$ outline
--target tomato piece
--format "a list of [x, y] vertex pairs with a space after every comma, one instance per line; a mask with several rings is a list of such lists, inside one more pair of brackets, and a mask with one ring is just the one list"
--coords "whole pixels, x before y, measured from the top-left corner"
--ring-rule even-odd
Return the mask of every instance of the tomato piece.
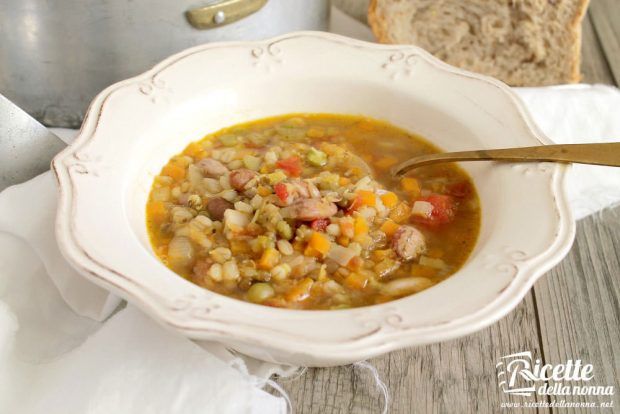
[[320, 219], [316, 219], [311, 222], [311, 228], [316, 231], [325, 231], [326, 227], [331, 223], [330, 219], [326, 218], [318, 218]]
[[472, 187], [469, 181], [461, 181], [447, 186], [446, 190], [448, 194], [458, 198], [465, 198], [469, 196], [472, 192]]
[[351, 214], [363, 205], [363, 201], [360, 195], [356, 195], [356, 196], [348, 207], [346, 211], [346, 214]]
[[280, 160], [275, 165], [285, 171], [289, 176], [296, 177], [300, 176], [302, 171], [301, 161], [299, 157], [295, 156], [292, 156], [286, 159]]
[[282, 202], [285, 203], [289, 196], [287, 188], [285, 184], [283, 183], [279, 183], [275, 184], [274, 189], [275, 193]]
[[430, 225], [439, 225], [448, 223], [454, 219], [456, 212], [456, 205], [453, 198], [448, 195], [432, 194], [427, 197], [417, 199], [419, 200], [428, 202], [432, 204], [433, 210], [430, 217], [422, 217], [414, 216], [414, 220], [417, 222]]

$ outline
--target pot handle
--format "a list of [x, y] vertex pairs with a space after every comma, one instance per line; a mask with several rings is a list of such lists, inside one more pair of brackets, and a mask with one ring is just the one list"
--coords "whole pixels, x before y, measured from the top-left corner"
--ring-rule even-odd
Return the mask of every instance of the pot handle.
[[222, 0], [204, 7], [187, 10], [185, 14], [188, 21], [192, 26], [198, 29], [208, 29], [222, 26], [241, 19], [260, 10], [267, 2], [267, 0]]

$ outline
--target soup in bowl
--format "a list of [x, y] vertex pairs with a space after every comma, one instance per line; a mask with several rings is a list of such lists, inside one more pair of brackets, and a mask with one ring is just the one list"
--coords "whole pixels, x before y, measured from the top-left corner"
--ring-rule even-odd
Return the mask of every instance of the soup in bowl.
[[404, 178], [396, 179], [390, 175], [389, 168], [413, 156], [439, 151], [428, 142], [387, 123], [359, 116], [319, 114], [296, 114], [269, 118], [228, 127], [191, 144], [167, 163], [155, 178], [147, 206], [146, 218], [153, 250], [166, 265], [183, 277], [205, 288], [234, 298], [275, 307], [298, 309], [341, 309], [382, 303], [424, 290], [440, 282], [459, 269], [473, 249], [480, 225], [480, 204], [470, 177], [458, 166], [448, 164], [421, 168]]

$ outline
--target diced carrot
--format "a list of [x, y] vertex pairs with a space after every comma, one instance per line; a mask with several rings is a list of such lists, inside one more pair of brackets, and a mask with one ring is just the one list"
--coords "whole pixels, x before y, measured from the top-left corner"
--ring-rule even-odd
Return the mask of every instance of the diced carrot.
[[199, 143], [193, 142], [186, 147], [184, 151], [184, 154], [196, 158], [204, 158], [206, 154], [206, 152], [203, 147]]
[[324, 255], [329, 251], [331, 243], [327, 235], [320, 232], [314, 231], [309, 239], [308, 246], [314, 249]]
[[358, 236], [367, 234], [369, 230], [368, 224], [366, 220], [363, 216], [360, 215], [355, 218], [354, 223], [354, 232], [355, 236]]
[[420, 186], [418, 180], [412, 177], [405, 177], [401, 179], [401, 186], [403, 190], [409, 193], [413, 196], [416, 197], [420, 195]]
[[357, 256], [354, 256], [347, 264], [347, 266], [346, 266], [349, 270], [354, 271], [361, 269], [364, 263], [364, 261], [361, 257]]
[[279, 252], [273, 248], [267, 248], [263, 253], [257, 264], [258, 268], [264, 270], [270, 270], [279, 262], [280, 256]]
[[356, 192], [358, 193], [357, 194], [360, 199], [362, 205], [374, 207], [376, 204], [376, 196], [374, 192], [366, 190], [360, 190]]
[[350, 243], [350, 238], [342, 235], [340, 236], [338, 236], [336, 240], [338, 244], [339, 244], [344, 247], [348, 247], [348, 246]]
[[391, 212], [389, 216], [390, 219], [397, 223], [401, 223], [405, 221], [410, 217], [411, 213], [411, 207], [405, 202], [400, 202]]
[[397, 205], [398, 201], [398, 197], [395, 193], [391, 192], [386, 192], [380, 196], [380, 198], [384, 206], [388, 208], [392, 208]]
[[323, 257], [323, 254], [314, 248], [308, 245], [307, 245], [303, 252], [306, 257], [313, 257], [319, 259]]
[[309, 297], [312, 286], [314, 282], [311, 278], [305, 278], [298, 283], [298, 284], [293, 287], [286, 293], [285, 298], [288, 302], [294, 302], [301, 301]]
[[375, 166], [380, 169], [384, 170], [389, 168], [397, 163], [398, 163], [398, 159], [394, 157], [390, 156], [386, 156], [381, 158], [375, 162]]
[[186, 170], [185, 168], [173, 163], [168, 163], [162, 170], [162, 174], [168, 176], [172, 178], [176, 181], [179, 181], [186, 177]]
[[345, 278], [344, 283], [345, 286], [351, 289], [357, 290], [361, 290], [365, 288], [368, 283], [368, 277], [359, 273], [352, 272]]
[[147, 215], [156, 223], [162, 223], [167, 217], [168, 212], [163, 202], [159, 201], [150, 201], [147, 205]]
[[271, 190], [266, 186], [260, 186], [257, 188], [257, 192], [260, 196], [264, 197], [267, 196], [271, 194]]
[[380, 230], [384, 232], [386, 236], [390, 237], [397, 231], [400, 226], [400, 225], [396, 223], [392, 220], [388, 219], [381, 225]]
[[346, 177], [342, 177], [342, 175], [339, 179], [339, 185], [341, 186], [345, 186], [349, 184], [351, 180]]

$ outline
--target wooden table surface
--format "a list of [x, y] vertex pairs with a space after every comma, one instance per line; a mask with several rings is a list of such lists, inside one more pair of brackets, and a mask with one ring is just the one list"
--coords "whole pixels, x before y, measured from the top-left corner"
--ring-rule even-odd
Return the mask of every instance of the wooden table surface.
[[[540, 279], [517, 307], [497, 323], [477, 333], [449, 342], [402, 350], [369, 360], [390, 390], [389, 413], [485, 413], [502, 411], [501, 402], [534, 401], [534, 397], [509, 397], [499, 389], [495, 365], [501, 356], [528, 350], [547, 363], [556, 364], [578, 359], [594, 365], [594, 378], [588, 385], [615, 386], [615, 396], [584, 396], [550, 397], [557, 400], [564, 399], [568, 402], [612, 402], [614, 407], [603, 412], [620, 412], [620, 207], [578, 221], [575, 242], [568, 256], [556, 267]], [[333, 368], [308, 369], [306, 373], [294, 379], [279, 379], [278, 383], [290, 394], [295, 413], [381, 413], [383, 401], [369, 372], [351, 365]], [[584, 77], [583, 82], [620, 85], [620, 0], [593, 0], [583, 24], [582, 70]], [[507, 412], [593, 412], [584, 408], [510, 408]]]

